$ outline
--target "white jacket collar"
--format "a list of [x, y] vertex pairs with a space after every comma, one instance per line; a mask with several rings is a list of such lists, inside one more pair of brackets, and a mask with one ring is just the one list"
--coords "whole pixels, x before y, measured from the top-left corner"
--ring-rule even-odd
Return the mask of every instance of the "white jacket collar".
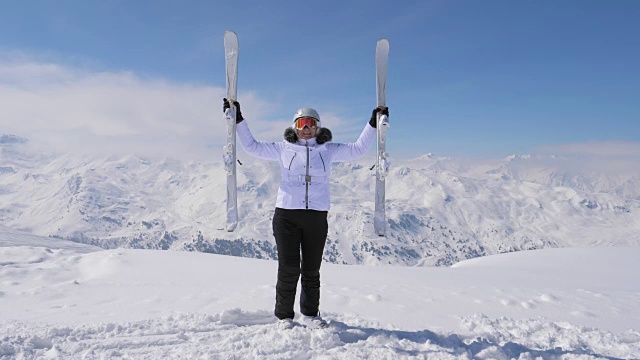
[[314, 137], [308, 140], [300, 139], [299, 139], [297, 143], [297, 145], [306, 146], [314, 146], [317, 144], [316, 139], [316, 137]]
[[308, 140], [298, 140], [296, 144], [284, 141], [286, 147], [293, 150], [297, 152], [306, 152], [308, 147], [312, 147], [319, 151], [326, 151], [326, 144], [318, 145], [316, 141], [316, 137]]

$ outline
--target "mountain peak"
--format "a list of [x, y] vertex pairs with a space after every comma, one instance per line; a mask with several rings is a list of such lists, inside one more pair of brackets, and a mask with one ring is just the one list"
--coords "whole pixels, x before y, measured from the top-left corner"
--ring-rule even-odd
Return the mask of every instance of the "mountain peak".
[[531, 155], [515, 155], [515, 154], [505, 158], [506, 161], [512, 161], [523, 160], [527, 160], [531, 159]]
[[426, 153], [428, 154], [424, 154], [414, 159], [415, 160], [419, 160], [417, 161], [424, 160], [431, 160], [437, 158], [431, 153]]

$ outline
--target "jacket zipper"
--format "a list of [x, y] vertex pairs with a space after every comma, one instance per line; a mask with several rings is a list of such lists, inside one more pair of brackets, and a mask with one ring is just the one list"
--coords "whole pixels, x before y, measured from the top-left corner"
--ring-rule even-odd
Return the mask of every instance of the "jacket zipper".
[[309, 209], [309, 179], [310, 181], [309, 172], [310, 152], [310, 151], [309, 147], [307, 142], [305, 145], [307, 149], [307, 153], [306, 172], [305, 182], [306, 186], [306, 196], [305, 194], [306, 209]]
[[324, 162], [324, 158], [323, 160], [321, 153], [319, 153], [321, 159], [323, 164], [323, 169], [325, 173], [326, 171], [326, 167]]

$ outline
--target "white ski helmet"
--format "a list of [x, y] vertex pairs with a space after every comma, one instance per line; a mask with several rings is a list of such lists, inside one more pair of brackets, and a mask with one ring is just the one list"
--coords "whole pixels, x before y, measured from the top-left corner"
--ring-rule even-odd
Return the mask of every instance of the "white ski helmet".
[[295, 128], [295, 122], [298, 118], [305, 117], [311, 117], [317, 120], [318, 122], [318, 129], [319, 127], [320, 129], [321, 125], [320, 117], [317, 111], [311, 108], [301, 108], [296, 111], [296, 112], [293, 118], [292, 123], [292, 128], [296, 129]]

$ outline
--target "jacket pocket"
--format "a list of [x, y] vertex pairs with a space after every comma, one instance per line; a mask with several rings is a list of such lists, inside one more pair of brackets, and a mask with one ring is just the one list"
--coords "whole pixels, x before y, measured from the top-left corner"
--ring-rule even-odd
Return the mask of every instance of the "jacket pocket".
[[294, 153], [294, 154], [290, 161], [289, 160], [288, 170], [291, 170], [291, 167], [294, 160], [297, 155], [297, 153]]
[[326, 172], [326, 165], [324, 159], [322, 155], [322, 153], [319, 153], [320, 158], [322, 162], [324, 172]]

